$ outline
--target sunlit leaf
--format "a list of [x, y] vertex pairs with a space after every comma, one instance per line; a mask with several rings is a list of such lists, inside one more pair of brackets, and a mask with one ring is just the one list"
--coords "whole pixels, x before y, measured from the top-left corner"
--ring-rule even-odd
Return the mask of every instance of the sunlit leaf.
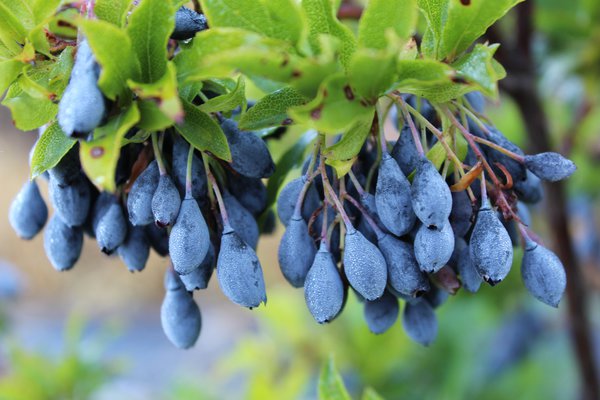
[[68, 137], [60, 128], [57, 122], [53, 122], [44, 131], [36, 143], [31, 160], [31, 177], [35, 178], [47, 170], [54, 167], [75, 144], [77, 141]]

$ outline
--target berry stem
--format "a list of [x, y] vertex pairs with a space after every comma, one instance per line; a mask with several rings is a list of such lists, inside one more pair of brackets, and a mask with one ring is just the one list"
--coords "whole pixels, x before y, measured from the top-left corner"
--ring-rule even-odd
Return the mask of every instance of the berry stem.
[[366, 218], [368, 223], [375, 232], [378, 238], [379, 237], [385, 234], [384, 233], [374, 220], [369, 214], [367, 210], [358, 201], [348, 194], [344, 192], [343, 198], [346, 199], [356, 207], [362, 214], [362, 216]]
[[469, 144], [469, 145], [478, 158], [483, 164], [485, 169], [490, 176], [495, 187], [498, 188], [497, 193], [497, 199], [499, 207], [502, 209], [505, 218], [518, 218], [510, 206], [502, 191], [502, 185], [478, 146], [473, 139], [473, 137], [467, 130], [467, 129], [458, 122], [452, 113], [448, 108], [444, 108], [443, 111], [453, 125], [457, 127]]
[[303, 202], [307, 192], [308, 191], [313, 180], [315, 176], [316, 176], [320, 173], [318, 171], [306, 177], [305, 181], [297, 200], [295, 206], [293, 216], [296, 219], [301, 217], [301, 213]]
[[228, 231], [233, 230], [229, 222], [228, 214], [226, 209], [224, 203], [221, 193], [216, 180], [214, 176], [210, 170], [207, 170], [207, 177], [213, 189], [218, 204], [222, 219], [223, 223], [223, 230]]
[[425, 154], [418, 131], [415, 125], [413, 120], [408, 111], [406, 102], [402, 98], [401, 96], [397, 96], [396, 98], [399, 104], [403, 114], [405, 120], [408, 124], [411, 131], [416, 148], [420, 155], [424, 155]]
[[[329, 195], [330, 199], [337, 209], [339, 214], [340, 214], [348, 231], [354, 231], [352, 224], [341, 203], [331, 185], [327, 176], [323, 155], [321, 153], [321, 158], [319, 166], [319, 169], [321, 173], [325, 195], [325, 196]], [[319, 140], [322, 144], [324, 139], [324, 134], [319, 134]]]
[[353, 170], [349, 170], [348, 174], [352, 182], [360, 196], [364, 195], [365, 193], [365, 191], [356, 177], [352, 171]]
[[188, 199], [193, 198], [192, 189], [192, 166], [194, 150], [194, 148], [190, 143], [190, 148], [189, 148], [187, 161], [186, 168], [186, 196], [185, 194], [186, 199]]
[[[209, 175], [211, 173], [209, 160], [207, 155], [203, 153], [201, 153], [202, 155], [202, 159], [204, 167], [207, 180], [210, 180]], [[209, 186], [207, 191], [210, 203], [213, 210], [216, 208], [216, 200], [213, 192]]]
[[167, 174], [164, 162], [162, 156], [160, 147], [158, 141], [158, 135], [156, 131], [151, 134], [151, 138], [153, 149], [154, 154], [157, 161], [158, 166], [161, 177]]
[[327, 237], [328, 215], [328, 203], [327, 199], [324, 199], [323, 204], [323, 209], [322, 218], [323, 218], [321, 230], [321, 240], [325, 245], [328, 250], [329, 248], [329, 242]]

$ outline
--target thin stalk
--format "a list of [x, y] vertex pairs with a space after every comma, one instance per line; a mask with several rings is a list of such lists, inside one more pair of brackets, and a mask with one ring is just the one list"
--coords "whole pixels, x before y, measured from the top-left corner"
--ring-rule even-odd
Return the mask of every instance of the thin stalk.
[[212, 187], [217, 200], [223, 223], [223, 228], [224, 232], [232, 230], [229, 220], [227, 210], [226, 210], [222, 196], [216, 180], [212, 173], [208, 171], [207, 177]]
[[186, 169], [186, 190], [185, 199], [189, 199], [193, 198], [192, 185], [192, 165], [194, 150], [193, 146], [190, 145], [190, 150], [189, 148], [188, 155]]
[[313, 179], [318, 173], [314, 174], [312, 174], [306, 178], [303, 186], [296, 202], [293, 214], [293, 218], [296, 219], [301, 218], [301, 212], [304, 199], [306, 194], [309, 189]]
[[485, 172], [483, 171], [482, 170], [480, 178], [481, 182], [480, 181], [481, 193], [481, 206], [484, 207], [488, 200], [487, 189], [485, 177]]
[[[206, 176], [208, 181], [210, 179], [208, 174], [211, 174], [209, 159], [207, 155], [203, 153], [201, 153]], [[215, 210], [216, 200], [212, 190], [211, 191], [210, 186], [207, 191], [208, 193], [209, 200], [211, 204], [211, 208]], [[192, 156], [193, 154], [193, 148], [190, 144], [190, 148], [192, 149]], [[188, 159], [188, 163], [190, 162]]]
[[328, 214], [328, 203], [326, 199], [325, 199], [323, 203], [323, 217], [321, 233], [321, 241], [323, 241], [327, 249], [329, 249], [329, 245], [327, 237]]
[[[425, 153], [419, 135], [418, 131], [406, 107], [407, 105], [405, 101], [403, 100], [401, 96], [396, 97], [396, 98], [404, 116], [405, 121], [407, 122], [411, 131], [416, 148], [420, 155], [424, 155]], [[415, 110], [417, 113], [419, 112]]]
[[383, 236], [384, 233], [379, 227], [372, 217], [369, 215], [367, 210], [355, 199], [351, 196], [349, 194], [345, 193], [343, 197], [351, 203], [361, 212], [362, 216], [366, 218], [369, 224], [378, 237]]
[[[325, 195], [329, 195], [330, 199], [337, 209], [343, 220], [346, 227], [349, 231], [353, 231], [354, 229], [351, 222], [342, 205], [331, 185], [328, 178], [326, 173], [324, 159], [321, 154], [321, 159], [319, 169], [321, 173]], [[320, 140], [322, 143], [323, 138], [321, 133], [320, 136]]]
[[319, 153], [321, 147], [321, 143], [320, 139], [316, 139], [312, 153], [312, 155], [306, 172], [305, 175], [307, 177], [312, 174], [314, 168], [316, 164], [317, 157]]
[[161, 177], [162, 176], [166, 175], [166, 170], [164, 162], [162, 156], [158, 141], [158, 135], [155, 131], [151, 134], [151, 138], [153, 149], [154, 154], [157, 161], [158, 166]]
[[360, 196], [363, 196], [365, 193], [365, 191], [356, 177], [352, 171], [351, 169], [348, 173], [349, 176], [352, 182]]

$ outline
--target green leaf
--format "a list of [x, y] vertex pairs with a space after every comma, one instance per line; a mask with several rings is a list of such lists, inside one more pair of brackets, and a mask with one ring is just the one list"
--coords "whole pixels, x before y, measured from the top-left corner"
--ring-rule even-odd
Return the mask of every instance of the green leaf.
[[337, 177], [340, 178], [344, 177], [349, 172], [356, 161], [356, 157], [348, 160], [339, 160], [329, 159], [325, 160], [325, 163], [333, 168], [334, 168]]
[[486, 30], [509, 11], [512, 7], [525, 0], [472, 0], [468, 2], [459, 0], [449, 0], [446, 24], [444, 25], [439, 57], [442, 58], [453, 59], [467, 49], [477, 39], [486, 32]]
[[159, 108], [156, 102], [151, 100], [140, 100], [138, 103], [140, 114], [140, 120], [137, 126], [141, 129], [152, 132], [163, 130], [173, 125], [173, 121], [164, 114]]
[[24, 40], [27, 35], [27, 31], [23, 25], [11, 10], [7, 6], [4, 2], [0, 2], [0, 21], [3, 21], [0, 24], [0, 41], [10, 50], [15, 54], [20, 53], [20, 48], [19, 43], [23, 44]]
[[25, 131], [36, 129], [52, 120], [56, 115], [58, 110], [58, 106], [48, 99], [42, 99], [32, 96], [25, 92], [18, 82], [14, 82], [10, 87], [7, 92], [2, 104], [10, 109], [15, 126], [19, 129]]
[[335, 134], [347, 130], [358, 120], [368, 117], [373, 111], [374, 106], [363, 101], [354, 93], [350, 86], [346, 77], [338, 74], [331, 77], [323, 83], [315, 99], [305, 105], [294, 107], [289, 110], [289, 114], [296, 122], [304, 124], [311, 128], [323, 133]]
[[318, 388], [318, 394], [319, 400], [351, 400], [351, 399], [338, 372], [335, 367], [333, 358], [331, 358], [323, 365], [319, 379]]
[[153, 83], [140, 83], [129, 80], [128, 85], [139, 98], [145, 100], [150, 100], [156, 102], [160, 111], [173, 122], [180, 122], [183, 117], [183, 110], [179, 95], [177, 88], [177, 74], [175, 66], [172, 62], [168, 62], [165, 75], [160, 79]]
[[500, 64], [493, 59], [495, 53], [499, 46], [498, 44], [492, 45], [487, 45], [477, 44], [473, 50], [469, 53], [460, 58], [452, 65], [462, 77], [477, 85], [480, 90], [486, 95], [492, 97], [498, 97], [498, 92], [497, 82], [505, 77], [506, 73]]
[[131, 2], [130, 0], [96, 0], [94, 8], [94, 12], [99, 19], [113, 24], [119, 27], [123, 26], [125, 22], [126, 14], [129, 9]]
[[272, 81], [285, 82], [294, 87], [304, 95], [311, 97], [315, 94], [319, 86], [325, 78], [336, 72], [338, 65], [331, 59], [303, 58], [295, 54], [289, 44], [280, 40], [268, 38], [249, 31], [232, 28], [215, 28], [198, 33], [190, 49], [179, 53], [175, 58], [180, 82], [198, 81], [214, 78], [222, 78], [229, 77], [237, 71], [249, 76], [266, 78]]
[[226, 112], [234, 110], [239, 106], [245, 107], [246, 102], [245, 91], [245, 81], [242, 75], [238, 79], [236, 87], [228, 93], [210, 99], [199, 107], [202, 111], [209, 113], [214, 112]]
[[31, 178], [35, 178], [47, 170], [56, 166], [66, 153], [74, 146], [77, 141], [68, 137], [60, 128], [57, 122], [53, 122], [46, 129], [35, 144], [31, 161]]
[[0, 62], [0, 98], [10, 85], [17, 77], [21, 72], [25, 65], [25, 64], [15, 60], [8, 60]]
[[373, 388], [369, 387], [367, 387], [364, 391], [362, 396], [362, 400], [384, 400]]
[[191, 103], [185, 102], [183, 104], [185, 115], [184, 122], [175, 126], [178, 132], [194, 147], [202, 151], [206, 151], [223, 160], [227, 161], [231, 161], [231, 155], [225, 135], [218, 124], [206, 113], [200, 110]]
[[356, 48], [356, 40], [353, 34], [348, 27], [344, 25], [337, 19], [330, 0], [302, 0], [302, 6], [308, 18], [308, 23], [309, 31], [308, 40], [314, 52], [319, 55], [322, 51], [322, 43], [320, 39], [320, 35], [330, 35], [337, 38], [341, 42], [340, 61], [346, 67], [350, 64], [350, 59]]
[[305, 104], [307, 100], [295, 88], [287, 87], [266, 95], [261, 99], [242, 116], [239, 123], [241, 129], [248, 130], [256, 130], [275, 126], [279, 126], [287, 124], [289, 118], [287, 112], [289, 108]]
[[402, 92], [411, 93], [426, 98], [434, 103], [445, 102], [459, 97], [473, 89], [466, 85], [460, 80], [454, 81], [458, 74], [451, 67], [444, 63], [438, 61], [425, 59], [419, 59], [415, 60], [400, 60], [397, 64], [397, 68], [399, 79], [395, 84], [395, 88]]
[[464, 51], [492, 25], [512, 8], [523, 0], [472, 0], [468, 1], [460, 0], [418, 0], [419, 5], [428, 22], [428, 31], [426, 32], [428, 55], [440, 60], [453, 60]]
[[272, 32], [272, 37], [288, 41], [294, 44], [298, 47], [302, 47], [307, 35], [307, 26], [305, 18], [295, 0], [261, 0], [269, 13]]
[[124, 31], [105, 21], [93, 20], [86, 20], [80, 24], [98, 62], [102, 67], [102, 72], [99, 79], [98, 84], [105, 96], [113, 101], [118, 97], [125, 97], [129, 90], [127, 86], [127, 80], [140, 80], [140, 66], [138, 61], [134, 55], [131, 40]]
[[342, 161], [352, 159], [357, 156], [361, 149], [371, 130], [374, 111], [369, 116], [356, 122], [342, 137], [339, 142], [327, 148], [322, 152], [327, 159]]
[[374, 102], [382, 95], [391, 88], [397, 75], [396, 70], [396, 65], [395, 54], [391, 54], [385, 51], [379, 51], [367, 49], [359, 49], [353, 56], [348, 72], [350, 83], [353, 89], [362, 97], [366, 99], [370, 102]]
[[417, 13], [416, 0], [369, 0], [366, 8], [359, 22], [358, 35], [358, 46], [383, 50], [388, 47], [387, 31], [391, 30], [400, 38], [405, 42], [409, 39], [416, 27], [417, 19]]
[[80, 157], [82, 166], [90, 180], [102, 190], [113, 192], [116, 190], [115, 183], [115, 174], [124, 137], [131, 128], [138, 122], [140, 115], [136, 103], [133, 103], [127, 110], [111, 118], [108, 123], [98, 128], [94, 132], [94, 140], [89, 142], [80, 142]]
[[133, 11], [130, 16], [127, 28], [127, 32], [131, 40], [133, 50], [139, 61], [141, 69], [141, 81], [145, 83], [149, 83], [157, 81], [165, 74], [167, 67], [167, 46], [169, 38], [174, 29], [175, 23], [175, 10], [169, 1], [159, 0], [143, 0]]

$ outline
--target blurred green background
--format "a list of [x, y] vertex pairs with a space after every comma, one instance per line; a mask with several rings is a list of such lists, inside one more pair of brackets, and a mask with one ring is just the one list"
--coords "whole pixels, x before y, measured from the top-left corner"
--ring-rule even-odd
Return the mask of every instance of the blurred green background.
[[[30, 243], [19, 240], [8, 225], [7, 213], [11, 200], [28, 177], [28, 154], [37, 134], [18, 132], [12, 125], [7, 109], [0, 109], [0, 169], [3, 180], [0, 209], [0, 399], [316, 399], [320, 367], [332, 357], [350, 393], [357, 399], [366, 387], [372, 387], [385, 399], [576, 399], [580, 390], [577, 363], [569, 337], [566, 299], [556, 311], [537, 302], [524, 291], [517, 264], [505, 282], [494, 288], [484, 286], [476, 296], [460, 290], [437, 310], [440, 331], [435, 343], [427, 349], [409, 340], [399, 322], [388, 332], [379, 336], [370, 334], [362, 317], [362, 306], [352, 295], [342, 316], [327, 326], [316, 325], [305, 307], [303, 293], [288, 286], [279, 272], [276, 257], [280, 227], [274, 236], [261, 238], [258, 254], [263, 264], [268, 294], [268, 305], [249, 312], [226, 301], [213, 278], [209, 290], [194, 294], [204, 316], [201, 336], [195, 347], [187, 352], [175, 349], [163, 335], [160, 325], [160, 304], [163, 295], [162, 278], [167, 262], [153, 255], [143, 273], [130, 274], [119, 260], [101, 255], [93, 242], [86, 241], [83, 255], [75, 268], [67, 273], [55, 273], [44, 255], [41, 235]], [[598, 0], [536, 0], [533, 50], [539, 93], [547, 110], [554, 148], [577, 161], [579, 170], [568, 183], [571, 236], [587, 287], [595, 358], [600, 361], [600, 205], [597, 199], [600, 191], [600, 46], [600, 7]], [[489, 116], [510, 139], [526, 147], [528, 134], [517, 107], [507, 95], [488, 106]], [[552, 231], [542, 204], [532, 208], [534, 230], [546, 239]], [[289, 135], [271, 146], [276, 160], [297, 139]], [[510, 34], [518, 18], [512, 12], [496, 29]], [[44, 182], [40, 185], [47, 200], [47, 188]]]

